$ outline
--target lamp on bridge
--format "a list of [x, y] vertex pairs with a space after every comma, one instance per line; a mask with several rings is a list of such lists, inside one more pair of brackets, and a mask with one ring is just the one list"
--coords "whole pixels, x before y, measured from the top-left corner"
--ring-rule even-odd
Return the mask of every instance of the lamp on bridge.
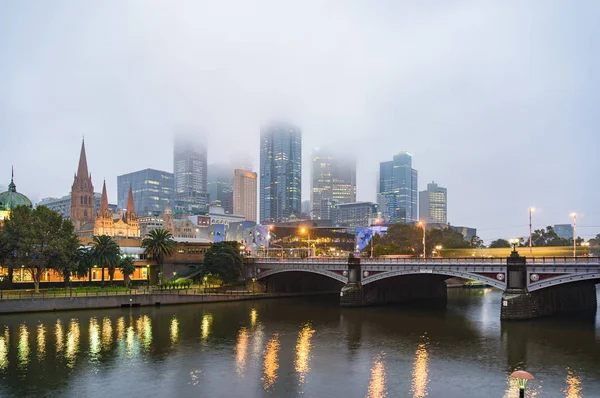
[[520, 239], [516, 238], [514, 238], [509, 240], [510, 243], [513, 247], [513, 253], [517, 253], [517, 247], [520, 242]]
[[441, 257], [441, 251], [443, 247], [441, 246], [443, 245], [436, 245], [435, 247], [437, 255], [437, 257]]
[[535, 379], [534, 378], [534, 376], [529, 373], [525, 371], [519, 370], [521, 371], [516, 371], [511, 374], [511, 377], [516, 378], [518, 383], [519, 391], [519, 396], [520, 398], [524, 398], [525, 396], [525, 390], [527, 382], [527, 381]]
[[584, 256], [589, 256], [589, 249], [590, 243], [588, 242], [582, 242], [581, 245], [584, 249]]

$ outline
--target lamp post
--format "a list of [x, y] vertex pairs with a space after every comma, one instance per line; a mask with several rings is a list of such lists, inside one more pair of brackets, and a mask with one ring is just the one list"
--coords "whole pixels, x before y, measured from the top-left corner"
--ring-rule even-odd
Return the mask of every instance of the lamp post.
[[146, 269], [147, 267], [147, 284], [149, 288], [150, 285], [150, 264], [147, 264]]
[[530, 207], [529, 210], [529, 241], [530, 255], [532, 258], [532, 213], [535, 212], [535, 208], [534, 207]]
[[[374, 256], [374, 249], [373, 242], [374, 236], [373, 231], [371, 231], [371, 235], [370, 244], [371, 248], [370, 252], [370, 257], [373, 258]], [[375, 225], [376, 225], [379, 223], [380, 219], [378, 218], [377, 217], [374, 221]]]
[[443, 247], [440, 245], [436, 245], [435, 247], [437, 254], [438, 257], [441, 257], [441, 251]]
[[589, 256], [589, 249], [590, 243], [588, 242], [582, 242], [581, 245], [584, 249], [584, 255], [585, 257]]
[[577, 236], [577, 223], [576, 225], [577, 218], [577, 214], [574, 212], [570, 214], [573, 219], [574, 223], [573, 243], [573, 257], [575, 257], [577, 256], [576, 252]]
[[516, 378], [518, 383], [519, 393], [519, 398], [524, 398], [525, 396], [525, 390], [527, 382], [527, 381], [535, 379], [534, 378], [534, 376], [527, 372], [522, 370], [520, 371], [516, 371], [511, 374], [511, 377]]
[[309, 257], [310, 251], [310, 242], [308, 229], [303, 227], [300, 231], [302, 235], [306, 233], [307, 245], [307, 257]]
[[424, 260], [426, 257], [426, 233], [425, 222], [421, 221], [419, 221], [418, 225], [422, 227], [423, 231], [423, 237], [422, 241], [423, 245], [423, 256]]
[[520, 241], [520, 239], [514, 238], [509, 240], [510, 243], [513, 247], [513, 252], [516, 253], [517, 251], [517, 247]]

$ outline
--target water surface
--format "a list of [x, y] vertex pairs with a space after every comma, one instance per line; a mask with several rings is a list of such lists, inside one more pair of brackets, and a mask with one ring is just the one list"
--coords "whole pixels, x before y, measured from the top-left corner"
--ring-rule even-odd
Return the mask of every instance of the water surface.
[[0, 397], [193, 397], [384, 397], [518, 397], [517, 391], [507, 374], [518, 368], [526, 369], [537, 377], [528, 386], [528, 397], [600, 397], [600, 319], [552, 318], [523, 322], [500, 323], [500, 292], [490, 289], [451, 289], [447, 308], [404, 306], [341, 309], [337, 297], [323, 297], [150, 308], [103, 310], [1, 316], [0, 321]]

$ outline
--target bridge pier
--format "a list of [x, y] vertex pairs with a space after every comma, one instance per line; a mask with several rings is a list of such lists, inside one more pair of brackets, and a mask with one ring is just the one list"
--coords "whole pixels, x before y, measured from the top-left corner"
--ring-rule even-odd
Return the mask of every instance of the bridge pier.
[[348, 260], [348, 283], [342, 287], [340, 294], [340, 306], [361, 306], [365, 305], [362, 285], [361, 280], [361, 271], [360, 258], [351, 255]]
[[530, 292], [527, 288], [527, 269], [526, 258], [519, 256], [518, 252], [513, 251], [507, 259], [507, 287], [502, 296], [501, 307], [501, 320], [523, 320], [564, 313], [596, 314], [597, 302], [595, 285], [594, 281], [587, 280], [548, 287]]

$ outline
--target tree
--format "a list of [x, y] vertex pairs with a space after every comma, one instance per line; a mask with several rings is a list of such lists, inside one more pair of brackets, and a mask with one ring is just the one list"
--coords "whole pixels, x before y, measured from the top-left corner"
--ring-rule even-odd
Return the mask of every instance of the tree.
[[135, 268], [136, 268], [134, 264], [133, 258], [128, 256], [125, 256], [120, 259], [119, 263], [119, 267], [124, 277], [124, 283], [126, 287], [129, 286], [130, 280], [131, 275], [135, 272]]
[[492, 241], [489, 247], [492, 248], [510, 248], [511, 246], [510, 242], [508, 240], [502, 239], [498, 239], [493, 241]]
[[92, 247], [92, 256], [94, 263], [101, 267], [102, 273], [102, 282], [104, 282], [104, 268], [108, 268], [109, 278], [111, 285], [113, 281], [115, 270], [119, 263], [120, 253], [120, 249], [118, 245], [110, 236], [103, 235], [101, 236], [95, 236], [90, 244]]
[[77, 262], [76, 267], [73, 272], [78, 278], [83, 278], [89, 275], [91, 277], [89, 273], [94, 264], [92, 249], [87, 247], [80, 247], [77, 252]]
[[201, 274], [204, 276], [210, 275], [217, 276], [225, 283], [232, 283], [238, 281], [243, 278], [242, 272], [243, 266], [243, 261], [238, 242], [233, 242], [228, 241], [224, 242], [213, 243], [205, 255]]
[[472, 237], [470, 244], [471, 248], [481, 248], [485, 247], [483, 240], [476, 235]]
[[70, 261], [76, 254], [78, 241], [73, 231], [73, 224], [68, 220], [63, 220], [59, 214], [41, 205], [33, 210], [25, 206], [19, 206], [11, 210], [11, 215], [5, 222], [3, 236], [3, 245], [8, 252], [12, 252], [15, 262], [24, 266], [31, 273], [36, 293], [38, 293], [42, 274], [46, 269], [53, 269], [60, 270], [64, 262]]
[[171, 233], [167, 229], [159, 228], [148, 233], [142, 242], [142, 246], [146, 255], [156, 261], [158, 266], [159, 275], [162, 275], [162, 266], [164, 258], [171, 255], [176, 250], [176, 244]]
[[57, 233], [63, 235], [61, 240], [65, 250], [59, 250], [57, 253], [58, 259], [57, 257], [58, 262], [54, 268], [58, 272], [62, 275], [65, 284], [69, 283], [71, 277], [76, 271], [78, 264], [78, 252], [80, 245], [79, 240], [75, 234], [73, 225], [70, 220], [65, 220], [61, 229]]

